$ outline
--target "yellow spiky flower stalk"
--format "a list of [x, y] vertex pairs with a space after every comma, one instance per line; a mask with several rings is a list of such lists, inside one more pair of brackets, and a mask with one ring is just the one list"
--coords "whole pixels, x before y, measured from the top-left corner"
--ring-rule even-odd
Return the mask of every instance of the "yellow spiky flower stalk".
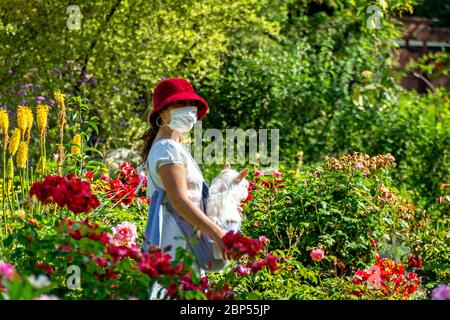
[[72, 143], [73, 145], [71, 149], [71, 153], [74, 154], [80, 154], [81, 152], [81, 135], [79, 134], [77, 134], [73, 136]]
[[23, 169], [26, 167], [28, 155], [28, 143], [24, 141], [22, 141], [19, 146], [19, 149], [17, 155], [17, 167]]
[[37, 115], [37, 122], [39, 133], [41, 137], [41, 138], [45, 136], [46, 131], [48, 122], [48, 113], [51, 108], [47, 105], [38, 104], [36, 111]]
[[58, 159], [57, 161], [59, 165], [59, 167], [58, 171], [61, 172], [62, 168], [61, 167], [64, 157], [63, 137], [64, 135], [64, 128], [66, 121], [66, 111], [64, 99], [64, 94], [63, 94], [58, 90], [54, 93], [55, 100], [56, 100], [58, 105], [59, 111], [58, 123], [60, 131], [60, 142], [58, 146]]
[[3, 147], [5, 151], [9, 138], [8, 134], [9, 122], [9, 118], [7, 110], [3, 109], [1, 109], [0, 112], [0, 128], [3, 134]]
[[3, 109], [1, 109], [0, 112], [0, 127], [4, 133], [8, 131], [9, 123], [9, 118], [7, 110]]
[[55, 90], [54, 96], [56, 101], [60, 107], [65, 104], [64, 100], [65, 96], [64, 94], [59, 91], [61, 90], [57, 90], [56, 92]]
[[40, 158], [36, 168], [36, 172], [39, 173], [44, 173], [44, 172], [46, 165], [46, 157], [44, 156], [40, 156]]
[[26, 116], [27, 124], [26, 135], [26, 139], [28, 142], [30, 141], [31, 131], [33, 123], [34, 118], [33, 115], [31, 108], [27, 108], [29, 109], [26, 109]]
[[14, 166], [12, 158], [9, 158], [8, 161], [6, 171], [6, 178], [8, 181], [7, 185], [8, 193], [11, 189], [12, 183], [12, 181], [14, 177]]
[[64, 98], [65, 97], [58, 89], [54, 94], [55, 99], [57, 102], [59, 109], [59, 119], [60, 133], [60, 137], [62, 141], [64, 126], [66, 122], [66, 110]]
[[26, 131], [28, 127], [28, 116], [29, 114], [27, 109], [29, 109], [29, 107], [25, 106], [18, 106], [17, 113], [17, 120], [18, 126], [21, 131], [23, 139], [26, 135]]
[[11, 156], [14, 156], [17, 151], [18, 150], [21, 138], [21, 131], [19, 128], [15, 128], [11, 137], [9, 145], [9, 149], [8, 149]]

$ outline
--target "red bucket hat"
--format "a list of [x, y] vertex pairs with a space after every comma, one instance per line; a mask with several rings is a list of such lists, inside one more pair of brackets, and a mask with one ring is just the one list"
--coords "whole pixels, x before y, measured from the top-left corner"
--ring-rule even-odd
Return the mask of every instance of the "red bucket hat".
[[208, 105], [206, 101], [195, 93], [193, 86], [185, 79], [181, 78], [170, 78], [162, 81], [155, 87], [153, 94], [153, 110], [150, 116], [150, 121], [154, 123], [156, 120], [157, 114], [164, 109], [164, 107], [176, 101], [185, 100], [194, 100], [200, 103], [197, 109], [197, 117], [198, 121], [202, 120], [208, 112]]

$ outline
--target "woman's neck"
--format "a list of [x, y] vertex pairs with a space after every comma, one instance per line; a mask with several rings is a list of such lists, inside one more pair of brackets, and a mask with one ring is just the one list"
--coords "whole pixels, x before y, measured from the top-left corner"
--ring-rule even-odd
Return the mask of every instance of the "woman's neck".
[[181, 138], [182, 134], [181, 133], [177, 131], [171, 130], [165, 127], [159, 129], [157, 134], [156, 135], [154, 141], [161, 139], [172, 139], [176, 141], [181, 142]]

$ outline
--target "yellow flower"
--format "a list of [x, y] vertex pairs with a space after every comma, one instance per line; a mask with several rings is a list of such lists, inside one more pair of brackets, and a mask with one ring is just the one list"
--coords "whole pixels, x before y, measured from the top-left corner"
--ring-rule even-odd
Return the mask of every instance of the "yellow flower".
[[36, 110], [37, 114], [37, 123], [39, 132], [42, 138], [44, 136], [47, 128], [48, 120], [48, 113], [51, 108], [47, 105], [43, 105], [39, 104]]
[[6, 174], [6, 179], [8, 180], [7, 185], [7, 187], [8, 193], [11, 189], [12, 185], [12, 181], [14, 177], [14, 167], [12, 158], [9, 158], [7, 163]]
[[81, 153], [81, 135], [79, 134], [77, 134], [73, 136], [72, 142], [73, 146], [72, 145], [71, 152], [73, 154], [77, 154]]
[[36, 172], [39, 173], [43, 173], [46, 166], [46, 157], [44, 156], [40, 156], [40, 158], [36, 168]]
[[19, 145], [21, 137], [21, 131], [19, 128], [15, 128], [13, 132], [12, 136], [10, 140], [9, 147], [9, 152], [11, 155], [12, 157], [17, 152]]
[[18, 106], [17, 113], [17, 120], [18, 126], [21, 131], [22, 135], [22, 137], [25, 137], [28, 126], [29, 120], [28, 122], [29, 111], [28, 113], [29, 107], [25, 106]]
[[20, 219], [24, 220], [26, 216], [26, 212], [22, 209], [20, 209], [16, 211], [16, 214]]
[[3, 132], [4, 135], [7, 135], [8, 131], [9, 123], [9, 119], [7, 110], [1, 109], [0, 112], [0, 128]]
[[64, 107], [64, 99], [65, 95], [60, 92], [60, 90], [57, 90], [54, 94], [55, 99], [60, 107], [60, 109], [63, 105]]
[[367, 70], [361, 72], [361, 76], [366, 79], [369, 80], [372, 78], [373, 73], [371, 71]]
[[442, 183], [440, 186], [440, 190], [443, 190], [447, 188], [450, 188], [450, 183]]
[[24, 141], [20, 143], [18, 152], [17, 157], [17, 166], [20, 168], [25, 168], [26, 166], [28, 155], [28, 143]]
[[26, 131], [27, 141], [31, 140], [30, 139], [30, 136], [31, 130], [33, 123], [33, 114], [31, 108], [28, 108], [27, 111], [27, 127]]
[[14, 177], [14, 167], [12, 158], [9, 158], [8, 160], [6, 174], [6, 178], [9, 179], [13, 179]]
[[66, 112], [64, 100], [64, 94], [62, 94], [59, 90], [54, 93], [55, 100], [57, 101], [59, 109], [59, 115], [58, 120], [60, 135], [60, 144], [64, 143], [63, 142], [64, 131], [64, 127], [66, 122]]

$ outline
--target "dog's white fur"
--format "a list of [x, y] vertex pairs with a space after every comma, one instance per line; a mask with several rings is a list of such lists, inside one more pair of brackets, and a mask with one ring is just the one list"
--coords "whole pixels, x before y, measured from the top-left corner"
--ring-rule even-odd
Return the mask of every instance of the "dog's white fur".
[[228, 162], [220, 173], [212, 182], [207, 200], [207, 204], [206, 213], [212, 221], [213, 221], [226, 231], [239, 231], [242, 223], [242, 214], [238, 211], [238, 207], [242, 201], [246, 199], [248, 195], [248, 190], [249, 182], [243, 177], [248, 173], [248, 169], [245, 169], [240, 172], [231, 169]]

